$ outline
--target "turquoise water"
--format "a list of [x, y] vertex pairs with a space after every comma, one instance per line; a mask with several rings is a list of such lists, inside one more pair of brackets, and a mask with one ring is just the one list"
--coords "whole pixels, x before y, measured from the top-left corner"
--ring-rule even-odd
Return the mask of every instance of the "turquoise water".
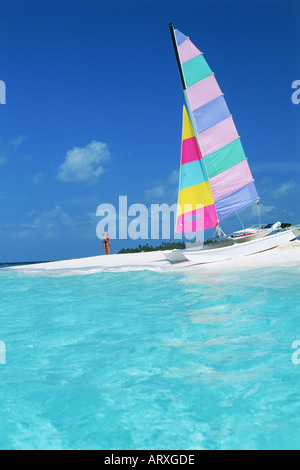
[[300, 319], [299, 268], [267, 269], [222, 275], [188, 271], [184, 273], [134, 272], [109, 272], [86, 275], [32, 276], [0, 271], [0, 338], [6, 345], [6, 364], [0, 364], [0, 449], [7, 449], [224, 449], [300, 449], [300, 367], [292, 363], [292, 343], [300, 338]]

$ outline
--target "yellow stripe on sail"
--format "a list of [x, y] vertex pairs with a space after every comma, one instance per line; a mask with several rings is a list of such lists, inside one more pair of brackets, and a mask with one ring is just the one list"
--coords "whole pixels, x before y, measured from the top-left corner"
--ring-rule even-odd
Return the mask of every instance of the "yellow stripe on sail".
[[197, 209], [204, 206], [208, 206], [214, 204], [214, 203], [210, 187], [209, 182], [203, 183], [186, 188], [179, 191], [178, 206], [178, 215], [180, 215]]
[[183, 125], [182, 140], [185, 140], [192, 137], [196, 137], [195, 136], [191, 122], [186, 109], [184, 105], [183, 112]]

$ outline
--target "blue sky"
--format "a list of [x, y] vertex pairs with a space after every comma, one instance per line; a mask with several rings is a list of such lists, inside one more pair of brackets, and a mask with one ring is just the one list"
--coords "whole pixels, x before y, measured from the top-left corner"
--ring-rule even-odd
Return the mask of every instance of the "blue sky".
[[[222, 89], [238, 130], [253, 173], [261, 200], [262, 220], [300, 223], [299, 196], [300, 152], [299, 135], [300, 106], [292, 103], [292, 82], [300, 78], [298, 20], [300, 5], [298, 1], [246, 1], [157, 0], [124, 1], [80, 0], [66, 1], [0, 0], [0, 79], [6, 83], [6, 105], [0, 105], [0, 171], [1, 231], [0, 262], [61, 259], [102, 254], [102, 246], [96, 235], [98, 204], [109, 203], [117, 207], [119, 194], [128, 196], [128, 204], [175, 203], [181, 141], [182, 91], [168, 26], [170, 21], [202, 50]], [[112, 253], [124, 247], [136, 246], [139, 242], [121, 240], [112, 242]], [[244, 223], [257, 223], [257, 216], [249, 209], [242, 215]], [[235, 220], [233, 227], [226, 221], [223, 229], [239, 228]]]

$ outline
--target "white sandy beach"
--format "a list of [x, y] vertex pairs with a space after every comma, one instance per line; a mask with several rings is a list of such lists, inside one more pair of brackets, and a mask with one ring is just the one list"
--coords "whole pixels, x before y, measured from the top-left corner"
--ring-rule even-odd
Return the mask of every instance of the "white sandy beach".
[[217, 271], [226, 271], [250, 269], [255, 269], [267, 267], [286, 266], [300, 266], [300, 241], [297, 240], [281, 245], [274, 249], [256, 254], [231, 260], [207, 264], [194, 264], [188, 261], [172, 264], [167, 261], [162, 251], [147, 252], [147, 253], [105, 255], [86, 258], [57, 261], [54, 262], [14, 267], [9, 269], [17, 270], [23, 272], [50, 272], [68, 271], [81, 272], [120, 271], [142, 270], [165, 271], [179, 271], [189, 269]]

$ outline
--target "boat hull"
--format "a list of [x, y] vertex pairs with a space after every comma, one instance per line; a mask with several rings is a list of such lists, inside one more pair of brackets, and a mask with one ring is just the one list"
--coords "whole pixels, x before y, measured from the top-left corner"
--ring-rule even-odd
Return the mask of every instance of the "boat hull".
[[[240, 244], [249, 241], [262, 238], [267, 236], [271, 232], [267, 231], [267, 233], [263, 232], [260, 232], [256, 234], [239, 238], [234, 238], [228, 237], [227, 239], [208, 246], [210, 248], [217, 249], [225, 247], [232, 246], [236, 243]], [[164, 256], [166, 257], [168, 261], [172, 263], [176, 263], [189, 260], [185, 257], [185, 253], [196, 249], [200, 251], [199, 246], [204, 247], [200, 249], [202, 250], [207, 248], [206, 245], [200, 244], [196, 247], [188, 247], [187, 249], [183, 249], [167, 250], [163, 252]]]
[[247, 236], [231, 238], [236, 243], [243, 243], [246, 241], [251, 241], [263, 238], [269, 235], [272, 231], [273, 230], [269, 230], [267, 231], [263, 231]]
[[291, 227], [291, 229], [296, 239], [300, 234], [300, 225], [296, 225], [296, 226]]
[[177, 249], [179, 250], [167, 250], [163, 252], [164, 256], [166, 257], [168, 261], [172, 263], [176, 263], [184, 261], [187, 261], [187, 259], [184, 254], [184, 252], [187, 250], [183, 250]]
[[190, 261], [197, 264], [204, 263], [209, 263], [228, 260], [245, 256], [247, 256], [274, 248], [279, 245], [290, 241], [294, 239], [299, 235], [295, 234], [300, 230], [291, 230], [293, 229], [285, 231], [255, 240], [242, 243], [238, 243], [224, 248], [216, 248], [210, 247], [197, 250], [184, 251], [184, 256]]

